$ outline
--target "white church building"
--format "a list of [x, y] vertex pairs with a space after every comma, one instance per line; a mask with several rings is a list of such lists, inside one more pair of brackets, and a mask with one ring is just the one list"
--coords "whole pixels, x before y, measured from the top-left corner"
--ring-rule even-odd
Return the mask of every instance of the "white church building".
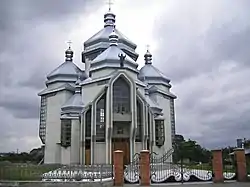
[[41, 98], [39, 135], [41, 140], [45, 147], [44, 164], [56, 163], [63, 164], [112, 164], [113, 151], [118, 150], [124, 150], [124, 162], [129, 163], [133, 158], [134, 154], [146, 149], [162, 155], [172, 148], [172, 143], [175, 133], [175, 124], [174, 103], [175, 95], [170, 92], [171, 85], [170, 80], [153, 65], [152, 56], [148, 49], [144, 55], [145, 65], [139, 70], [137, 61], [138, 55], [135, 50], [137, 46], [120, 32], [115, 26], [116, 15], [109, 10], [104, 16], [104, 27], [84, 43], [84, 49], [82, 53], [82, 63], [85, 63], [85, 70], [81, 70], [73, 61], [73, 52], [70, 46], [65, 53], [65, 61], [58, 67], [47, 75], [46, 88], [38, 94]]

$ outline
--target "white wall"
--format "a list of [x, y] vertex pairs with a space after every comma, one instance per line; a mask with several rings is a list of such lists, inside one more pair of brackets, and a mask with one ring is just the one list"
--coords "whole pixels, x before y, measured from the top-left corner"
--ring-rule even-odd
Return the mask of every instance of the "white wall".
[[70, 160], [71, 158], [70, 157], [71, 147], [66, 147], [68, 148], [61, 147], [61, 164], [66, 164], [64, 165], [69, 164], [70, 164]]
[[165, 137], [165, 141], [163, 146], [159, 148], [160, 147], [154, 146], [153, 147], [153, 151], [161, 155], [165, 153], [170, 149], [172, 148], [172, 144], [171, 129], [171, 124], [170, 107], [170, 100], [166, 98], [165, 98], [159, 94], [157, 94], [155, 98], [157, 98], [157, 101], [160, 106], [164, 110], [162, 111], [164, 115], [162, 116], [166, 119], [164, 121]]
[[47, 115], [46, 130], [45, 151], [44, 163], [61, 163], [61, 155], [60, 150], [57, 146], [61, 146], [56, 143], [60, 143], [61, 135], [61, 119], [60, 121], [61, 113], [61, 107], [72, 95], [72, 93], [68, 91], [67, 91], [56, 92], [58, 93], [54, 96], [48, 97], [47, 100]]
[[97, 85], [97, 83], [92, 83], [94, 84], [84, 85], [82, 87], [82, 95], [83, 103], [85, 104], [89, 104], [87, 103], [92, 102], [101, 91], [104, 87], [106, 85]]
[[71, 148], [70, 152], [71, 150], [70, 163], [73, 164], [79, 164], [80, 162], [80, 123], [78, 119], [72, 119], [71, 134]]
[[140, 153], [141, 151], [142, 149], [143, 151], [142, 142], [135, 142], [135, 153]]
[[96, 142], [95, 147], [94, 163], [97, 164], [102, 164], [106, 163], [106, 143], [104, 142]]

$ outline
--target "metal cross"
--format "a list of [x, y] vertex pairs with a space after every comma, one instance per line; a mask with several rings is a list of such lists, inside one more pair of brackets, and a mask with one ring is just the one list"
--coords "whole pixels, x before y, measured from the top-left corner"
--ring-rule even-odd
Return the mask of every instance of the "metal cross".
[[111, 11], [111, 5], [113, 4], [112, 0], [108, 0], [107, 4], [109, 5], [109, 11]]
[[70, 50], [72, 42], [71, 40], [70, 40], [67, 42]]

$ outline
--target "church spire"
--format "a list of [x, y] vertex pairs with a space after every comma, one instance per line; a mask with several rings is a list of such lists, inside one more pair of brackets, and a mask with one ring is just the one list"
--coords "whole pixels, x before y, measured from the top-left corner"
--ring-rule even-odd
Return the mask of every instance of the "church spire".
[[152, 55], [149, 51], [149, 47], [147, 44], [147, 51], [145, 55], [144, 54], [145, 64], [152, 64]]
[[114, 30], [113, 31], [109, 36], [110, 46], [117, 46], [118, 44], [118, 35], [116, 34]]
[[71, 48], [71, 43], [73, 42], [70, 41], [66, 43], [70, 44], [69, 45], [68, 49], [65, 51], [65, 58], [66, 56], [65, 61], [68, 62], [72, 62], [73, 60], [73, 52]]
[[116, 19], [115, 21], [116, 16], [111, 10], [111, 6], [113, 3], [112, 4], [111, 0], [108, 1], [109, 7], [109, 9], [107, 13], [105, 14], [104, 15], [104, 27], [111, 26], [115, 27], [115, 23]]

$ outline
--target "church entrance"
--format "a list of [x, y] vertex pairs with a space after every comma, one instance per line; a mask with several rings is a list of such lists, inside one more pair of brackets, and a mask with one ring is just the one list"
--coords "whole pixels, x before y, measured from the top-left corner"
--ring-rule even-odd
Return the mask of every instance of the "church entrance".
[[89, 139], [86, 140], [85, 149], [85, 165], [90, 165], [91, 163], [91, 144]]
[[130, 149], [129, 138], [113, 138], [112, 141], [112, 163], [113, 161], [113, 152], [117, 150], [119, 150], [123, 151], [123, 157], [124, 165], [125, 165], [129, 164], [130, 160]]

